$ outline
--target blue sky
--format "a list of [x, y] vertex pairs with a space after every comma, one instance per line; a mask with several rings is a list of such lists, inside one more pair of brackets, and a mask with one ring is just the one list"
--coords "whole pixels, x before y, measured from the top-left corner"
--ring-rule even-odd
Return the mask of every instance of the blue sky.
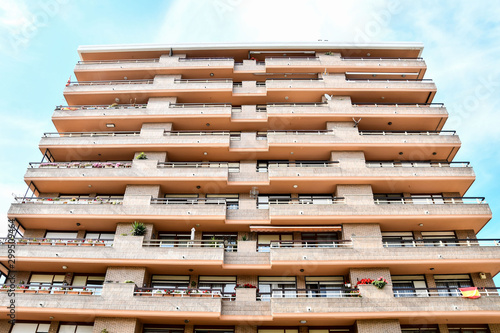
[[0, 161], [0, 214], [4, 217], [12, 199], [12, 193], [23, 194], [27, 188], [22, 179], [28, 162], [42, 159], [37, 145], [43, 132], [55, 131], [50, 120], [55, 105], [65, 104], [62, 91], [78, 59], [76, 50], [79, 45], [146, 43], [311, 41], [326, 39], [332, 42], [370, 42], [413, 41], [425, 43], [424, 57], [428, 65], [427, 77], [435, 80], [439, 90], [433, 102], [445, 102], [451, 117], [445, 129], [457, 130], [463, 144], [456, 158], [460, 161], [471, 161], [478, 178], [466, 196], [485, 196], [496, 216], [480, 234], [482, 238], [500, 237], [500, 192], [496, 187], [500, 182], [499, 161], [500, 132], [499, 125], [500, 117], [496, 109], [500, 101], [500, 2], [496, 1], [372, 1], [288, 1], [196, 0], [148, 1], [146, 5], [137, 1], [0, 0], [0, 88], [3, 93], [0, 104], [2, 126], [0, 145], [4, 156]]

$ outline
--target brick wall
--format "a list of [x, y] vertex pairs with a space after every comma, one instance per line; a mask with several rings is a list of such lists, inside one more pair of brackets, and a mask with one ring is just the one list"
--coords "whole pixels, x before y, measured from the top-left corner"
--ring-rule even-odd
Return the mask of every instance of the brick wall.
[[102, 330], [106, 328], [109, 333], [138, 333], [142, 332], [142, 326], [136, 318], [116, 318], [100, 317], [96, 317], [95, 319], [93, 333], [101, 333]]
[[57, 321], [53, 321], [50, 326], [49, 329], [48, 333], [58, 333], [59, 327], [59, 322]]
[[475, 239], [477, 238], [473, 230], [456, 230], [455, 232], [458, 239], [467, 239], [467, 238], [471, 239]]
[[388, 285], [392, 285], [392, 282], [390, 273], [389, 268], [379, 267], [381, 268], [350, 268], [350, 280], [353, 286], [355, 286], [357, 281], [365, 278], [376, 279], [382, 276], [388, 281]]
[[26, 231], [25, 229], [24, 236], [26, 238], [44, 238], [46, 231], [45, 229], [27, 229]]
[[401, 333], [400, 325], [398, 320], [359, 320], [355, 322], [356, 332], [358, 333]]
[[473, 285], [476, 287], [495, 287], [495, 285], [492, 277], [490, 273], [486, 273], [486, 279], [481, 279], [479, 275], [479, 273], [472, 273], [470, 274], [473, 282]]
[[246, 284], [248, 283], [257, 286], [258, 284], [258, 278], [259, 277], [255, 276], [242, 275], [237, 277], [237, 283], [240, 284]]
[[11, 273], [10, 277], [13, 273], [15, 276], [15, 284], [20, 284], [21, 281], [24, 281], [24, 283], [28, 283], [29, 277], [30, 279], [31, 272], [21, 271], [17, 272], [11, 272], [10, 275]]
[[[235, 326], [235, 333], [255, 333], [257, 332], [257, 328], [256, 326], [246, 325], [237, 325], [239, 326]], [[300, 333], [302, 333], [301, 331]], [[306, 331], [305, 333], [307, 333]]]
[[[131, 235], [132, 233], [132, 223], [117, 223], [115, 234], [119, 236], [123, 234]], [[146, 228], [146, 232], [144, 235], [144, 240], [156, 239], [157, 233], [155, 229], [154, 224], [148, 223], [144, 223], [144, 224]]]
[[10, 328], [11, 328], [11, 324], [6, 320], [0, 320], [0, 332], [9, 332]]
[[489, 324], [490, 333], [500, 333], [500, 324]]
[[122, 283], [126, 280], [134, 281], [137, 286], [142, 286], [145, 281], [146, 275], [146, 267], [108, 267], [105, 278], [105, 282], [106, 281], [110, 280], [114, 282], [119, 281], [117, 282]]
[[442, 333], [449, 333], [448, 328], [446, 324], [440, 324], [438, 325], [439, 329], [439, 332]]

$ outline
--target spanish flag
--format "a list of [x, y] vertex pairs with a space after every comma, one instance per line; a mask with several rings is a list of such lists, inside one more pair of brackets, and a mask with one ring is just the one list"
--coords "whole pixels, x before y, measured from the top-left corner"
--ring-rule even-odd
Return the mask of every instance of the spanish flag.
[[468, 287], [466, 288], [459, 288], [462, 294], [462, 297], [466, 298], [477, 299], [475, 298], [480, 298], [481, 296], [477, 288], [478, 287]]

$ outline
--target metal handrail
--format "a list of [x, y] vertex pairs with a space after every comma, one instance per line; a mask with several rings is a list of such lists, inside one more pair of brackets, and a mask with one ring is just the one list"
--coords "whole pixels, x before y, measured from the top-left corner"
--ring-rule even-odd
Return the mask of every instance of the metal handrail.
[[322, 81], [325, 79], [321, 78], [283, 78], [266, 78], [266, 81], [290, 81], [294, 82], [305, 81]]
[[208, 289], [210, 288], [196, 289], [170, 288], [152, 287], [140, 288], [136, 287], [134, 290], [134, 296], [160, 296], [167, 297], [165, 296], [178, 297], [198, 297], [202, 296], [206, 297], [217, 298], [221, 297], [224, 298], [234, 298], [233, 293], [229, 293], [225, 292], [221, 289]]
[[95, 168], [129, 168], [132, 166], [132, 162], [128, 161], [104, 162], [86, 162], [83, 161], [79, 162], [46, 162], [42, 163], [38, 162], [29, 162], [30, 168], [49, 168], [53, 167], [58, 168], [88, 168], [86, 167]]
[[414, 58], [373, 58], [353, 57], [341, 57], [341, 60], [369, 60], [369, 61], [373, 60], [380, 61], [389, 60], [394, 61], [392, 60], [405, 61], [423, 61], [424, 59], [420, 57]]
[[168, 106], [171, 108], [196, 108], [203, 107], [201, 108], [210, 107], [232, 107], [232, 105], [231, 104], [221, 103], [172, 103]]
[[271, 240], [270, 243], [270, 248], [287, 248], [285, 249], [294, 248], [315, 248], [313, 249], [322, 248], [345, 248], [345, 247], [349, 248], [353, 246], [352, 240], [340, 240], [318, 241], [291, 240]]
[[288, 205], [286, 204], [307, 205], [317, 205], [334, 204], [345, 203], [345, 197], [332, 197], [328, 198], [324, 198], [324, 200], [327, 200], [331, 202], [325, 203], [313, 203], [313, 199], [283, 199], [269, 200], [268, 204], [281, 204]]
[[366, 161], [367, 167], [399, 167], [470, 167], [470, 162], [462, 162], [456, 161], [458, 162], [436, 161], [399, 161], [395, 162], [391, 161]]
[[317, 107], [321, 107], [328, 106], [328, 103], [326, 102], [322, 102], [320, 103], [269, 103], [268, 102], [267, 107], [271, 106], [286, 107], [312, 107], [310, 106]]
[[25, 204], [29, 203], [36, 204], [122, 204], [123, 196], [120, 197], [116, 196], [100, 198], [81, 198], [77, 196], [73, 197], [69, 196], [62, 197], [16, 197], [14, 198], [16, 202]]
[[66, 106], [60, 105], [55, 107], [55, 110], [65, 111], [86, 110], [98, 110], [121, 109], [135, 109], [146, 108], [148, 104], [120, 104], [112, 105], [114, 104], [110, 105], [78, 105]]
[[41, 294], [47, 292], [54, 295], [57, 291], [57, 294], [81, 294], [81, 292], [90, 292], [93, 294], [100, 294], [102, 286], [84, 286], [66, 285], [62, 285], [46, 284], [40, 283], [42, 284], [18, 284], [13, 288], [17, 291], [23, 291], [23, 293], [36, 293]]
[[108, 60], [86, 60], [78, 61], [77, 63], [78, 65], [91, 64], [103, 64], [124, 63], [140, 63], [155, 62], [159, 62], [159, 58], [154, 58], [150, 59], [128, 59]]
[[382, 107], [391, 107], [389, 106], [396, 107], [444, 107], [444, 103], [421, 103], [417, 104], [409, 103], [355, 103], [351, 105], [357, 107], [361, 106]]
[[334, 131], [332, 130], [318, 130], [314, 131], [310, 130], [269, 130], [265, 133], [270, 134], [282, 134], [303, 135], [307, 135], [311, 134], [318, 135], [329, 135], [334, 133]]
[[[160, 168], [228, 168], [229, 166], [229, 162], [158, 162], [157, 167]], [[239, 165], [239, 161], [237, 164]]]
[[221, 78], [219, 79], [174, 79], [174, 83], [218, 83], [222, 82], [227, 83], [231, 83], [233, 82], [232, 79], [228, 78], [227, 79]]
[[379, 130], [375, 131], [359, 131], [359, 135], [452, 135], [450, 136], [456, 135], [456, 131], [454, 130], [429, 131], [388, 131]]
[[259, 292], [258, 299], [262, 300], [270, 298], [290, 298], [305, 297], [312, 298], [316, 297], [329, 298], [357, 297], [361, 296], [360, 295], [359, 289], [351, 288], [336, 288], [318, 289], [320, 288], [312, 289], [303, 289], [295, 288], [293, 289], [273, 289], [269, 292]]
[[82, 86], [103, 85], [115, 85], [122, 84], [120, 85], [127, 84], [153, 84], [155, 80], [151, 79], [137, 79], [135, 80], [117, 80], [95, 81], [71, 81], [66, 84], [66, 86]]
[[117, 131], [115, 132], [45, 132], [42, 137], [102, 137], [109, 136], [107, 137], [124, 136], [139, 136], [141, 131]]
[[[143, 245], [145, 247], [174, 247], [191, 248], [195, 247], [212, 248], [224, 248], [224, 240], [179, 240], [157, 239], [153, 239], [149, 240], [144, 240]], [[237, 245], [232, 245], [235, 247]]]
[[387, 83], [394, 82], [431, 82], [434, 80], [430, 79], [364, 79], [346, 78], [346, 81], [358, 81], [369, 82], [373, 81], [382, 82], [389, 82]]
[[42, 243], [45, 245], [67, 245], [69, 244], [75, 246], [100, 246], [104, 244], [106, 246], [112, 246], [114, 240], [108, 239], [102, 239], [80, 238], [45, 238], [47, 237], [36, 238], [32, 237], [28, 238], [22, 237], [24, 238], [0, 238], [0, 244], [16, 243], [16, 245], [25, 245], [38, 245]]
[[472, 246], [494, 246], [500, 246], [500, 238], [494, 239], [463, 239], [445, 238], [440, 239], [435, 239], [401, 240], [395, 240], [395, 242], [385, 241], [383, 239], [383, 247], [430, 247], [463, 246], [469, 247]]
[[[431, 288], [419, 288], [397, 287], [393, 287], [393, 292], [395, 297], [463, 297], [459, 289], [460, 288], [449, 288], [445, 287]], [[476, 287], [481, 295], [482, 296], [500, 296], [500, 287]]]
[[176, 136], [189, 136], [193, 135], [200, 136], [206, 136], [210, 135], [215, 136], [213, 135], [222, 136], [228, 136], [233, 133], [229, 131], [219, 131], [215, 130], [211, 131], [170, 131], [166, 130], [163, 135]]
[[234, 58], [228, 57], [197, 57], [189, 58], [185, 57], [187, 58], [178, 58], [179, 62], [198, 61], [230, 61], [234, 60]]
[[[393, 203], [410, 204], [486, 204], [485, 197], [441, 197], [437, 198], [430, 196], [415, 197], [391, 198], [380, 199], [378, 198], [374, 198], [375, 204], [389, 204]], [[421, 201], [425, 199], [427, 201], [424, 203]]]
[[315, 61], [319, 60], [319, 57], [315, 56], [316, 57], [308, 57], [300, 56], [294, 57], [282, 56], [279, 56], [275, 57], [265, 57], [265, 61], [270, 60], [304, 60], [311, 61], [311, 60]]
[[286, 161], [282, 162], [276, 161], [277, 162], [271, 161], [270, 161], [266, 164], [270, 167], [284, 167], [282, 166], [291, 167], [328, 167], [331, 165], [335, 164], [339, 164], [339, 161], [298, 161], [292, 162]]
[[224, 205], [226, 204], [226, 200], [221, 198], [186, 198], [181, 197], [177, 198], [152, 198], [151, 200], [151, 204], [165, 204], [169, 205], [173, 204], [192, 205], [198, 204], [200, 202], [209, 202], [205, 204], [209, 204]]

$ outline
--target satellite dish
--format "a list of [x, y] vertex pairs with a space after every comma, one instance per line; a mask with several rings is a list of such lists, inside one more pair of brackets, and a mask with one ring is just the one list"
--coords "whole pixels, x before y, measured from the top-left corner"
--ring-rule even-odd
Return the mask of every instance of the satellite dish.
[[332, 97], [332, 95], [329, 95], [325, 93], [324, 96], [326, 99], [326, 100], [331, 101]]

